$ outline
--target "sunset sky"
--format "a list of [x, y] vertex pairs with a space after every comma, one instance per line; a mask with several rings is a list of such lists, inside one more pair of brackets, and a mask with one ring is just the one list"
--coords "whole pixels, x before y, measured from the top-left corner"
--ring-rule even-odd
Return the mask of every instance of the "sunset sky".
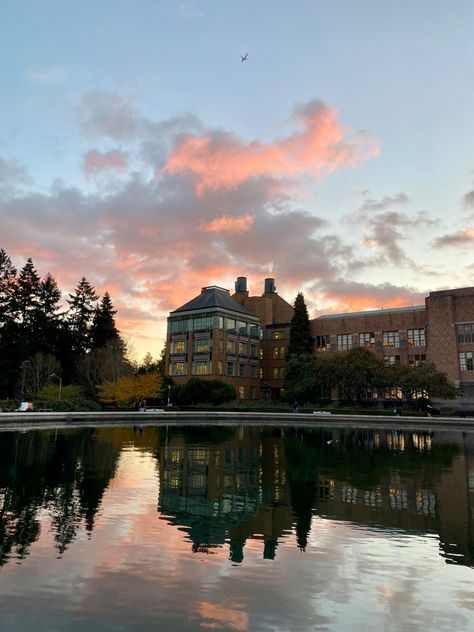
[[52, 272], [66, 296], [84, 275], [101, 294], [108, 289], [118, 313], [118, 325], [140, 358], [148, 351], [157, 357], [163, 345], [167, 314], [213, 283], [233, 290], [236, 276], [247, 276], [251, 294], [262, 294], [264, 277], [275, 277], [277, 292], [290, 302], [303, 290], [311, 317], [323, 313], [419, 304], [430, 290], [474, 285], [474, 3], [470, 0], [402, 0], [398, 3], [371, 0], [323, 2], [318, 0], [241, 2], [177, 0], [3, 0], [0, 21], [0, 243], [20, 269], [30, 255], [41, 275]]

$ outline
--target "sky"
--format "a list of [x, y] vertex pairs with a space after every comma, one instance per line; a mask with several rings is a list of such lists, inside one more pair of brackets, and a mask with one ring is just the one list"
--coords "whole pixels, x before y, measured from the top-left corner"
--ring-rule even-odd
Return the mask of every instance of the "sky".
[[117, 311], [117, 324], [138, 359], [148, 352], [157, 357], [163, 347], [168, 313], [199, 294], [201, 287], [215, 284], [233, 291], [236, 276], [247, 276], [251, 295], [261, 295], [265, 278], [274, 277], [278, 293], [291, 303], [302, 290], [311, 318], [321, 314], [422, 304], [428, 291], [473, 285], [474, 253], [474, 4], [471, 0], [402, 0], [396, 3], [371, 0], [310, 1], [132, 0], [0, 0], [0, 244], [20, 270], [29, 256], [41, 275], [53, 274], [66, 298], [84, 275], [101, 295], [108, 290]]

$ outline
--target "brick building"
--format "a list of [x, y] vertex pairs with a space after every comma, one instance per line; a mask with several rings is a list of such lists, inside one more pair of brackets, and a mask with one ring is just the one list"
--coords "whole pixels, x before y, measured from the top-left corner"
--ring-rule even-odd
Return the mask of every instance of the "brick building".
[[[168, 319], [166, 358], [167, 373], [178, 383], [182, 383], [194, 375], [222, 379], [235, 387], [240, 399], [278, 398], [282, 387], [293, 307], [277, 294], [274, 279], [266, 278], [261, 296], [249, 296], [246, 277], [238, 277], [233, 295], [223, 288], [211, 287], [203, 288], [200, 295], [171, 313]], [[342, 351], [360, 346], [366, 347], [381, 355], [386, 366], [397, 363], [415, 365], [422, 360], [432, 362], [445, 373], [454, 385], [461, 388], [465, 397], [474, 398], [474, 287], [432, 292], [427, 296], [423, 305], [339, 314], [322, 315], [310, 321], [311, 330], [315, 343], [315, 353]]]

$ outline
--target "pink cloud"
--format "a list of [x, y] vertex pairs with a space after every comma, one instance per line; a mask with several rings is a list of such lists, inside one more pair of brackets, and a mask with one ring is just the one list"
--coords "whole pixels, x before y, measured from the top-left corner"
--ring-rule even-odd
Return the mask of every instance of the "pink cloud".
[[112, 150], [108, 152], [100, 152], [97, 150], [90, 150], [84, 155], [82, 167], [84, 173], [89, 176], [104, 171], [109, 171], [113, 170], [118, 171], [125, 171], [128, 166], [128, 159], [126, 154], [117, 150]]
[[217, 233], [224, 232], [228, 233], [243, 232], [250, 230], [255, 218], [250, 213], [243, 216], [235, 217], [224, 215], [206, 223], [204, 221], [201, 225], [201, 230], [212, 233]]
[[249, 179], [257, 177], [278, 177], [302, 175], [308, 173], [319, 179], [342, 167], [351, 167], [379, 154], [379, 144], [376, 138], [363, 131], [349, 137], [337, 119], [337, 111], [317, 99], [297, 109], [295, 120], [303, 129], [284, 139], [267, 144], [256, 141], [245, 143], [233, 134], [213, 134], [209, 132], [199, 136], [188, 136], [178, 140], [159, 175], [186, 173], [192, 174], [197, 194], [202, 196], [207, 190], [232, 189]]

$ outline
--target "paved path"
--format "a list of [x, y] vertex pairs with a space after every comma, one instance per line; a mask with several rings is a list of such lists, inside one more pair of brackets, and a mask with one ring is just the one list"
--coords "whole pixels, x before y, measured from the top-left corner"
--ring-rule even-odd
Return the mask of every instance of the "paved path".
[[426, 417], [359, 415], [344, 415], [334, 414], [328, 415], [301, 413], [246, 412], [204, 411], [167, 411], [163, 412], [66, 412], [0, 413], [0, 428], [4, 430], [17, 430], [79, 426], [91, 426], [136, 425], [145, 426], [190, 425], [211, 426], [249, 425], [258, 426], [264, 425], [281, 426], [328, 427], [340, 428], [344, 427], [398, 429], [447, 429], [474, 430], [474, 419], [464, 419], [449, 417]]

